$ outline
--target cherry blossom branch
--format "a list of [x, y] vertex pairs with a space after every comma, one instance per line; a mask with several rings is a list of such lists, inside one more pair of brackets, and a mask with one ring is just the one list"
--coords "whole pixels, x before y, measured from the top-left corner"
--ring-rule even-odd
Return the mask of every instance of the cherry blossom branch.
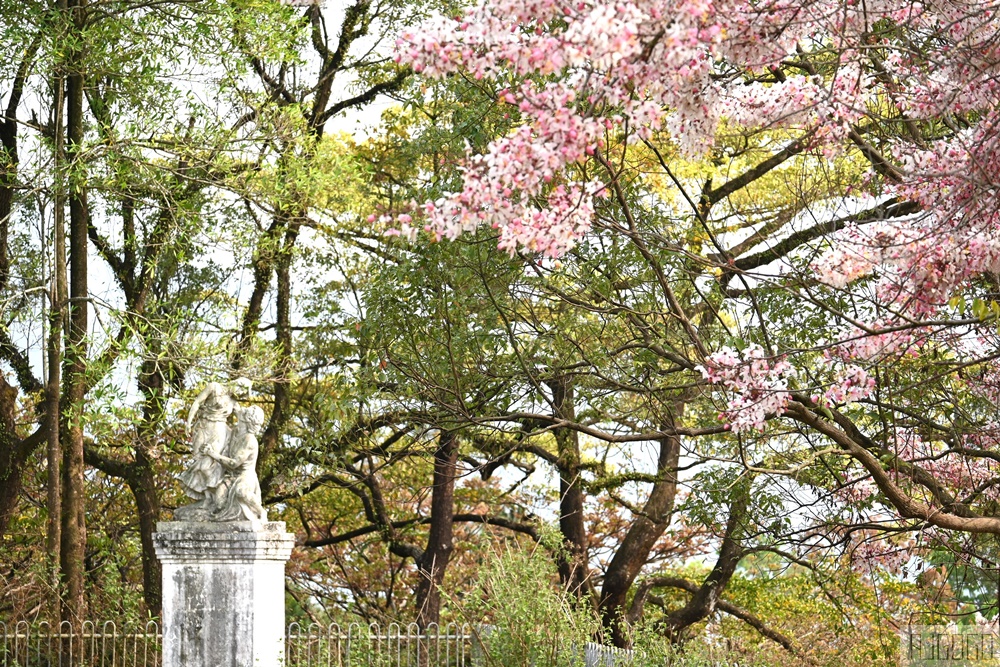
[[831, 422], [827, 421], [801, 404], [795, 403], [790, 406], [786, 414], [820, 433], [824, 434], [843, 448], [864, 466], [881, 492], [903, 518], [919, 519], [932, 525], [951, 530], [979, 533], [1000, 534], [1000, 517], [966, 516], [959, 516], [911, 498], [897, 486], [875, 456]]
[[703, 199], [711, 206], [721, 201], [730, 195], [746, 187], [755, 181], [761, 178], [792, 157], [799, 154], [809, 146], [809, 140], [817, 133], [815, 129], [809, 131], [803, 136], [796, 139], [787, 145], [780, 151], [735, 178], [731, 179], [721, 186], [708, 191], [703, 194]]
[[918, 203], [897, 198], [882, 203], [863, 212], [839, 218], [818, 224], [803, 230], [794, 232], [767, 249], [753, 255], [738, 258], [731, 264], [721, 263], [722, 273], [720, 280], [725, 286], [738, 271], [748, 271], [765, 266], [784, 257], [804, 244], [827, 236], [850, 225], [861, 225], [914, 214], [922, 209]]

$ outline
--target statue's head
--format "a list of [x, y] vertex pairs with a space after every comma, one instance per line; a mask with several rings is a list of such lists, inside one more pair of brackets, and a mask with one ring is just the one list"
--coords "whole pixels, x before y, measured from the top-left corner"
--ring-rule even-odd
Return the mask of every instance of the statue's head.
[[245, 399], [249, 396], [252, 385], [252, 382], [249, 378], [241, 377], [234, 380], [230, 385], [230, 392], [233, 397], [239, 399]]
[[244, 409], [240, 413], [240, 420], [242, 421], [247, 432], [257, 436], [261, 432], [264, 422], [264, 411], [258, 406], [254, 405]]

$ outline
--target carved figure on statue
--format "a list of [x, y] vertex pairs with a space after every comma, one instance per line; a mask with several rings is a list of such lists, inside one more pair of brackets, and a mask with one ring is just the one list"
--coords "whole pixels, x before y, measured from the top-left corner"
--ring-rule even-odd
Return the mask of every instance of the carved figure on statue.
[[224, 498], [226, 469], [215, 457], [227, 448], [231, 435], [230, 418], [234, 416], [239, 408], [238, 400], [247, 399], [252, 381], [240, 377], [228, 386], [217, 382], [209, 382], [194, 400], [188, 413], [187, 429], [190, 434], [194, 459], [178, 477], [185, 494], [197, 502], [177, 508], [174, 514], [178, 520], [197, 521], [210, 520]]
[[237, 409], [237, 424], [231, 435], [225, 456], [218, 454], [210, 455], [227, 470], [223, 486], [225, 490], [212, 517], [215, 521], [238, 521], [242, 520], [267, 522], [267, 516], [261, 501], [261, 491], [255, 469], [258, 456], [258, 445], [257, 436], [261, 431], [264, 420], [264, 413], [258, 406]]

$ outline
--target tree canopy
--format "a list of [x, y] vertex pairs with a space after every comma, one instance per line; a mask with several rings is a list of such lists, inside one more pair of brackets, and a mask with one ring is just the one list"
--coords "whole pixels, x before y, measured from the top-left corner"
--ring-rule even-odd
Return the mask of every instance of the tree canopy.
[[[0, 297], [0, 483], [1, 619], [159, 613], [159, 575], [151, 533], [182, 499], [173, 479], [189, 451], [182, 412], [205, 381], [247, 376], [267, 417], [258, 464], [265, 505], [301, 538], [288, 571], [289, 613], [314, 622], [512, 618], [545, 602], [616, 645], [718, 638], [774, 664], [895, 661], [893, 628], [953, 618], [969, 624], [997, 618], [998, 356], [997, 70], [1000, 27], [994, 2], [883, 3], [710, 0], [607, 2], [487, 0], [479, 4], [370, 2], [43, 0], [0, 3], [0, 44], [15, 57], [0, 67]], [[562, 591], [490, 608], [490, 587], [508, 592], [506, 566]]]

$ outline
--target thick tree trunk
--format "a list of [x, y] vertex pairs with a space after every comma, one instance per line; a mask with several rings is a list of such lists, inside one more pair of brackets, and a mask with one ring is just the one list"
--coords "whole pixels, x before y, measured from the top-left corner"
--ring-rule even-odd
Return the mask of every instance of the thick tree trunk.
[[291, 320], [292, 292], [290, 271], [293, 261], [294, 249], [300, 225], [291, 215], [281, 225], [285, 230], [282, 245], [275, 259], [276, 287], [276, 338], [278, 359], [275, 367], [273, 387], [274, 395], [272, 411], [267, 427], [261, 437], [257, 468], [263, 496], [268, 496], [274, 476], [272, 459], [290, 415], [291, 392], [291, 380], [293, 373], [293, 341]]
[[[133, 462], [127, 465], [126, 480], [134, 497], [138, 512], [140, 535], [144, 599], [149, 615], [156, 617], [160, 615], [162, 603], [162, 570], [153, 545], [153, 534], [160, 516], [160, 501], [156, 484], [156, 471], [149, 453], [155, 445], [155, 437], [163, 421], [165, 408], [164, 386], [165, 382], [161, 368], [155, 360], [146, 360], [139, 378], [139, 388], [144, 397], [143, 421], [139, 428], [138, 441]], [[147, 340], [147, 348], [156, 353], [160, 352], [161, 343], [159, 339]]]
[[438, 448], [435, 453], [431, 505], [431, 520], [427, 546], [418, 562], [419, 578], [416, 594], [417, 624], [422, 629], [439, 622], [441, 602], [440, 590], [453, 548], [454, 490], [459, 449], [458, 440], [453, 434], [442, 433]]
[[[47, 349], [49, 367], [46, 390], [46, 411], [47, 437], [46, 446], [47, 476], [46, 503], [47, 513], [46, 542], [51, 590], [54, 594], [53, 615], [57, 614], [61, 558], [62, 489], [61, 469], [62, 449], [60, 436], [61, 376], [61, 345], [63, 312], [61, 306], [53, 305], [49, 315], [50, 328]], [[64, 291], [52, 286], [51, 297], [54, 304], [65, 302]], [[57, 237], [62, 240], [62, 233]], [[64, 252], [56, 255], [63, 256]]]
[[143, 450], [136, 450], [136, 462], [132, 465], [133, 473], [127, 481], [137, 504], [140, 533], [144, 599], [149, 615], [155, 617], [160, 615], [162, 603], [161, 567], [155, 553], [153, 537], [160, 514], [160, 505], [151, 462]]
[[[560, 581], [567, 590], [580, 597], [591, 592], [592, 586], [589, 575], [587, 533], [584, 518], [584, 503], [585, 497], [582, 484], [578, 433], [572, 429], [560, 428], [555, 431], [557, 446], [557, 466], [560, 479], [560, 511], [559, 524], [566, 552], [558, 561]], [[570, 378], [562, 377], [550, 382], [553, 398], [554, 416], [560, 419], [575, 420], [574, 393]]]
[[[70, 284], [69, 327], [66, 344], [64, 406], [65, 423], [63, 443], [63, 491], [61, 537], [61, 573], [65, 588], [63, 618], [77, 623], [85, 615], [84, 580], [86, 535], [85, 512], [85, 483], [83, 415], [86, 389], [88, 314], [88, 212], [84, 184], [78, 181], [69, 185], [70, 222], [69, 226]], [[67, 68], [67, 149], [75, 179], [80, 179], [79, 170], [72, 164], [78, 161], [83, 142], [84, 77], [80, 68], [81, 54], [77, 48], [70, 53]], [[72, 0], [69, 5], [78, 32], [84, 23], [84, 0]]]
[[677, 491], [677, 469], [680, 451], [680, 436], [671, 436], [661, 439], [657, 470], [658, 480], [654, 484], [641, 515], [637, 516], [608, 566], [602, 585], [600, 608], [605, 627], [610, 628], [614, 645], [624, 647], [629, 643], [626, 631], [625, 606], [628, 592], [648, 558], [651, 551], [670, 523]]
[[728, 584], [744, 552], [740, 537], [742, 532], [747, 506], [746, 490], [744, 489], [730, 507], [730, 514], [716, 563], [712, 570], [685, 606], [670, 613], [663, 622], [664, 630], [669, 637], [677, 639], [685, 629], [714, 613], [722, 593]]
[[85, 451], [86, 463], [107, 475], [124, 481], [132, 493], [136, 503], [137, 513], [139, 521], [144, 600], [150, 616], [159, 616], [162, 604], [161, 567], [155, 553], [153, 538], [160, 511], [160, 506], [155, 474], [152, 462], [147, 453], [148, 449], [141, 444], [137, 447], [135, 459], [127, 462], [113, 459], [103, 455], [94, 448], [88, 447]]
[[21, 490], [23, 469], [30, 452], [15, 435], [16, 421], [16, 405], [17, 389], [6, 382], [6, 378], [0, 372], [0, 536], [6, 534], [10, 521], [16, 511]]

